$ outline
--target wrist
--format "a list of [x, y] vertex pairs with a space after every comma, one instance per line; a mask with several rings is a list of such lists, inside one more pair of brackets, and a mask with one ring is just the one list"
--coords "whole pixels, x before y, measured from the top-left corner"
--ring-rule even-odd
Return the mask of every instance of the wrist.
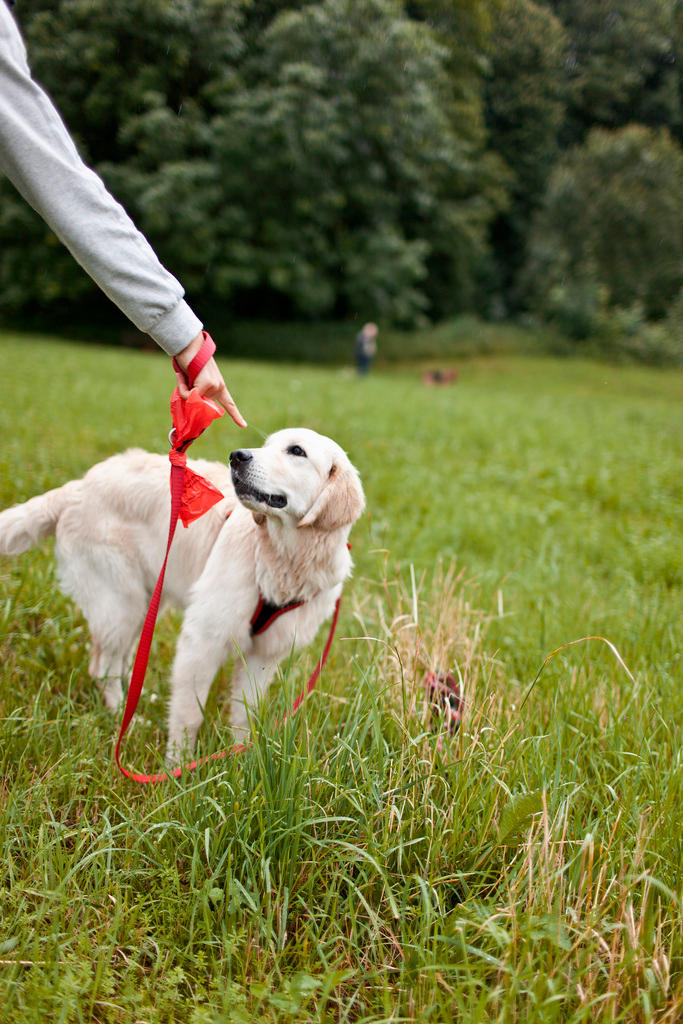
[[183, 370], [186, 370], [200, 349], [204, 341], [204, 334], [200, 331], [184, 349], [176, 355], [175, 359]]

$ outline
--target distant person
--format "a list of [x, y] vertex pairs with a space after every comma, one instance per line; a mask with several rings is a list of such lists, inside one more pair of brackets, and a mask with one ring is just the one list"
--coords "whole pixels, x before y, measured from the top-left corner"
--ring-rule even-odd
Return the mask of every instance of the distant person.
[[[72, 139], [51, 100], [32, 79], [24, 43], [10, 10], [14, 0], [0, 0], [0, 168], [71, 252], [76, 260], [140, 331], [148, 334], [185, 371], [203, 344], [202, 323], [185, 301], [183, 287], [162, 265], [144, 236], [138, 231], [119, 203], [112, 197], [97, 174], [83, 163]], [[214, 357], [198, 373], [195, 385], [201, 394], [220, 403], [238, 426], [247, 426], [228, 390]], [[189, 395], [183, 374], [175, 371], [182, 397]]]
[[357, 368], [359, 375], [364, 375], [368, 373], [371, 367], [377, 351], [377, 342], [378, 328], [375, 323], [368, 322], [363, 327], [357, 336], [355, 342], [355, 359]]

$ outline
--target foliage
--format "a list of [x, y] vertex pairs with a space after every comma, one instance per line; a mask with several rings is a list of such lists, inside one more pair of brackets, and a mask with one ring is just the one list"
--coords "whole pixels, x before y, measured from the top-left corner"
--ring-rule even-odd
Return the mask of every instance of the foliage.
[[[257, 14], [238, 1], [193, 0], [186, 4], [129, 0], [113, 7], [102, 0], [78, 0], [33, 15], [26, 29], [37, 76], [47, 84], [86, 155], [188, 289], [235, 303], [244, 311], [269, 309], [307, 315], [336, 312], [388, 317], [409, 324], [427, 312], [464, 309], [474, 302], [476, 274], [486, 249], [486, 226], [502, 201], [499, 164], [486, 154], [475, 72], [452, 64], [452, 51], [425, 21], [407, 17], [399, 0], [323, 0], [300, 11], [290, 5], [275, 5]], [[52, 236], [36, 225], [29, 264], [20, 279], [13, 278], [18, 234], [4, 231], [0, 274], [6, 308], [16, 308], [32, 299], [30, 282], [40, 264], [43, 298], [54, 292], [73, 299], [91, 286], [61, 251], [55, 264], [45, 255]], [[12, 226], [20, 202], [5, 185], [1, 203]], [[462, 8], [483, 6], [484, 0], [472, 0]]]
[[[406, 327], [474, 312], [499, 320], [513, 312], [548, 318], [574, 338], [603, 329], [613, 309], [642, 308], [649, 327], [639, 332], [641, 353], [670, 349], [666, 306], [678, 293], [676, 224], [665, 211], [680, 174], [679, 148], [648, 139], [683, 138], [681, 37], [683, 6], [678, 0], [621, 0], [415, 0], [120, 0], [25, 0], [17, 6], [36, 76], [54, 97], [86, 160], [93, 164], [185, 287], [193, 307], [225, 319], [368, 318]], [[5, 181], [0, 181], [0, 316], [37, 322], [116, 317], [80, 268]], [[596, 173], [615, 175], [596, 213], [607, 215], [602, 236], [586, 211], [592, 240], [578, 256], [573, 219], [553, 218], [567, 173], [583, 196]], [[623, 167], [638, 164], [637, 150], [651, 154], [655, 167], [639, 189]], [[663, 259], [651, 257], [659, 224], [665, 224]], [[656, 135], [639, 134], [634, 125], [649, 127]], [[661, 288], [651, 281], [663, 269]]]
[[[241, 0], [188, 0], [182, 4], [169, 0], [122, 0], [114, 5], [103, 0], [74, 0], [66, 4], [34, 4], [35, 12], [26, 11], [26, 38], [35, 75], [55, 100], [87, 163], [95, 166], [172, 268], [182, 271], [186, 288], [198, 288], [202, 282], [212, 236], [206, 197], [214, 172], [207, 171], [208, 87], [232, 81], [241, 43], [238, 31]], [[37, 301], [48, 307], [57, 299], [71, 301], [92, 294], [94, 286], [36, 215], [30, 212], [6, 181], [0, 181], [0, 308], [21, 309]], [[153, 170], [155, 180], [143, 190], [141, 177]]]
[[584, 145], [569, 152], [558, 164], [551, 177], [544, 203], [537, 217], [531, 237], [529, 256], [525, 271], [527, 282], [539, 307], [578, 337], [590, 332], [601, 305], [628, 308], [640, 302], [648, 317], [664, 317], [683, 284], [683, 152], [664, 130], [656, 131], [639, 126], [630, 126], [615, 132], [593, 129]]
[[591, 127], [620, 128], [631, 122], [639, 122], [655, 128], [665, 126], [679, 133], [683, 125], [680, 58], [680, 3], [676, 0], [622, 0], [617, 4], [608, 4], [595, 0], [551, 0], [551, 5], [565, 26], [568, 37], [567, 63], [571, 80], [570, 107], [565, 133], [570, 142], [579, 142]]
[[629, 308], [608, 309], [603, 306], [598, 311], [592, 324], [591, 338], [592, 350], [615, 359], [628, 359], [653, 365], [664, 365], [683, 366], [683, 288], [665, 317], [655, 322], [647, 319], [642, 303], [636, 303]]
[[186, 0], [180, 4], [169, 0], [120, 0], [114, 6], [101, 0], [70, 0], [33, 16], [25, 32], [34, 73], [56, 99], [59, 109], [93, 164], [122, 163], [134, 158], [144, 168], [173, 162], [202, 141], [201, 118], [209, 89], [233, 80], [235, 64], [241, 52], [240, 23], [243, 0]]
[[[0, 1017], [22, 1024], [46, 1021], [167, 1024], [419, 1020], [561, 1024], [673, 1022], [683, 1013], [680, 809], [682, 799], [680, 667], [680, 373], [501, 357], [468, 363], [454, 388], [427, 389], [414, 371], [375, 372], [361, 382], [336, 369], [223, 363], [241, 405], [264, 432], [299, 421], [334, 434], [360, 466], [371, 513], [352, 534], [356, 577], [345, 593], [342, 622], [319, 690], [283, 729], [274, 725], [314, 662], [317, 649], [294, 659], [256, 714], [253, 749], [178, 786], [134, 788], [111, 769], [113, 723], [88, 681], [83, 619], [57, 592], [49, 544], [1, 566], [0, 825], [4, 843], [0, 884]], [[91, 462], [130, 444], [165, 447], [170, 368], [155, 354], [71, 345], [18, 335], [0, 341], [5, 377], [0, 504], [22, 499], [83, 471]], [[155, 643], [149, 684], [125, 755], [132, 766], [154, 765], [164, 728], [163, 703], [152, 698], [168, 673], [177, 621], [163, 621]], [[421, 674], [434, 663], [459, 671], [465, 684], [465, 714], [460, 733], [440, 750], [422, 699]], [[218, 684], [203, 731], [204, 751], [225, 747], [226, 690]], [[223, 459], [235, 428], [223, 420], [197, 442], [197, 455]], [[592, 632], [616, 643], [634, 680], [599, 640], [564, 648], [537, 672], [549, 652]], [[253, 426], [244, 443], [259, 443]]]
[[502, 0], [495, 8], [494, 30], [490, 40], [490, 68], [486, 83], [486, 114], [491, 146], [505, 161], [511, 173], [509, 185], [511, 205], [495, 222], [492, 229], [498, 270], [497, 279], [509, 300], [522, 259], [531, 217], [541, 202], [549, 173], [556, 155], [558, 139], [564, 120], [568, 86], [565, 72], [566, 38], [562, 25], [548, 9], [529, 0]]
[[234, 100], [214, 123], [214, 136], [228, 201], [244, 203], [251, 212], [239, 240], [244, 271], [290, 298], [296, 310], [318, 314], [336, 309], [361, 315], [366, 308], [408, 323], [429, 305], [424, 285], [427, 258], [457, 260], [465, 266], [475, 263], [485, 224], [480, 201], [467, 200], [471, 182], [471, 154], [444, 114], [443, 98], [448, 89], [443, 52], [427, 27], [403, 17], [398, 4], [384, 0], [326, 0], [301, 12], [284, 13], [269, 26], [262, 38], [263, 53], [256, 62], [258, 82]]
[[[522, 0], [504, 0], [496, 5], [496, 29], [491, 44], [491, 72], [487, 86], [487, 114], [493, 148], [507, 157], [512, 167], [523, 171], [512, 181], [510, 210], [492, 224], [492, 243], [496, 258], [490, 288], [502, 290], [502, 309], [524, 305], [523, 269], [533, 214], [542, 200], [549, 170], [564, 159], [566, 148], [583, 142], [592, 128], [619, 129], [635, 121], [654, 128], [666, 127], [680, 142], [683, 123], [680, 47], [683, 9], [677, 0], [623, 0], [618, 4], [606, 4], [598, 0], [555, 0], [533, 3]], [[569, 268], [565, 272], [562, 300], [570, 333], [586, 321], [586, 309], [595, 303], [594, 288]], [[535, 312], [548, 313], [543, 303], [535, 304]]]

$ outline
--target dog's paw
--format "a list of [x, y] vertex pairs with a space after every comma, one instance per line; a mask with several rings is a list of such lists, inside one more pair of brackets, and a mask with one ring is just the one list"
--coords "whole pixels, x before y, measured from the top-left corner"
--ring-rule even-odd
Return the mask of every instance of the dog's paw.
[[168, 771], [172, 771], [181, 767], [186, 763], [189, 758], [187, 754], [187, 748], [185, 743], [181, 743], [169, 741], [167, 747], [164, 760], [165, 767]]
[[123, 690], [120, 677], [102, 677], [95, 680], [95, 683], [102, 697], [106, 707], [115, 718], [119, 717], [125, 705]]

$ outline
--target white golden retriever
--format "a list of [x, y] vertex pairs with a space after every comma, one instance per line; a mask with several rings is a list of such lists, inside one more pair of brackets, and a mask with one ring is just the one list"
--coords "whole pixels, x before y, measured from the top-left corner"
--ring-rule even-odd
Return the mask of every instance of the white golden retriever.
[[[285, 429], [270, 436], [261, 448], [236, 450], [230, 454], [230, 469], [219, 463], [188, 459], [188, 465], [218, 487], [226, 497], [186, 529], [179, 527], [169, 557], [162, 602], [186, 608], [172, 672], [167, 757], [172, 764], [193, 747], [211, 685], [219, 666], [231, 654], [236, 655], [232, 681], [231, 723], [237, 730], [247, 727], [247, 706], [265, 689], [279, 661], [293, 650], [311, 642], [323, 621], [329, 617], [352, 566], [347, 544], [350, 528], [364, 509], [364, 497], [358, 473], [338, 444], [310, 429]], [[133, 449], [94, 465], [84, 477], [0, 513], [0, 554], [13, 555], [28, 549], [53, 532], [60, 587], [82, 610], [91, 632], [90, 673], [113, 711], [122, 703], [122, 679], [129, 670], [146, 610], [164, 557], [169, 522], [169, 464], [165, 457]], [[263, 633], [252, 630], [252, 618], [261, 601], [273, 609], [298, 600], [303, 604], [277, 617]]]

